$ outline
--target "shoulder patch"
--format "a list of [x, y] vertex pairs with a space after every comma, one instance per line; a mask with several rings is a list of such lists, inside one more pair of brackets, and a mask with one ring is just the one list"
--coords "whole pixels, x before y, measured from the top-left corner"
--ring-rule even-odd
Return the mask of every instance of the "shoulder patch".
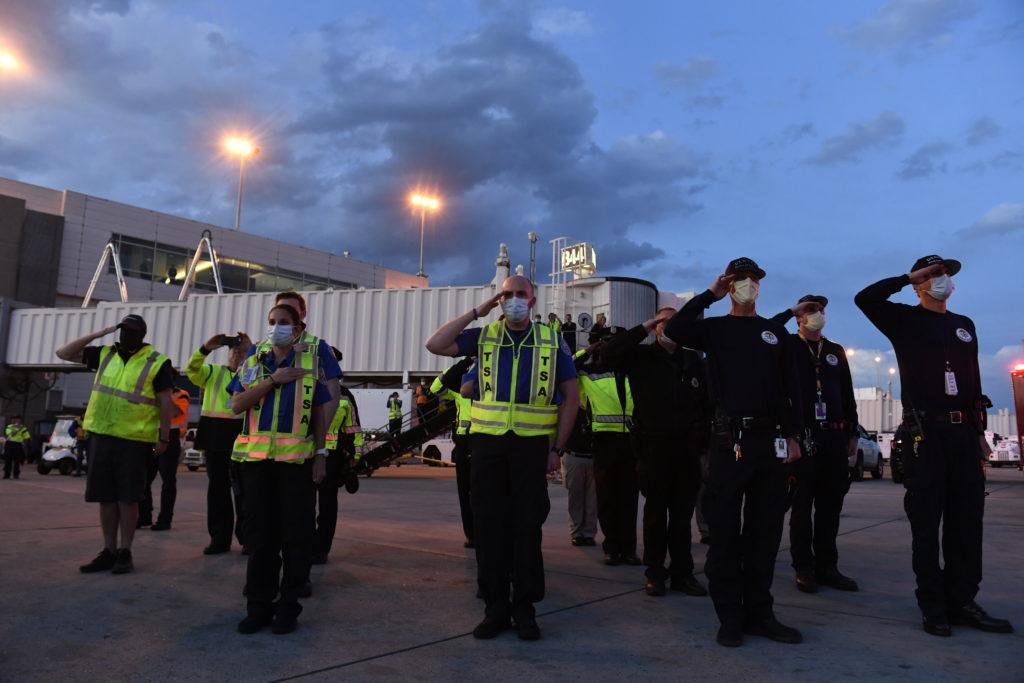
[[839, 361], [837, 355], [830, 353], [825, 357], [827, 363], [832, 366], [837, 366]]
[[700, 384], [698, 379], [697, 377], [693, 377], [692, 379], [691, 377], [691, 386], [694, 388], [699, 388]]
[[769, 344], [774, 345], [778, 344], [778, 338], [772, 331], [766, 330], [761, 333], [761, 337], [763, 341]]
[[973, 338], [969, 331], [964, 328], [958, 328], [956, 331], [956, 336], [962, 341], [966, 343], [973, 341]]

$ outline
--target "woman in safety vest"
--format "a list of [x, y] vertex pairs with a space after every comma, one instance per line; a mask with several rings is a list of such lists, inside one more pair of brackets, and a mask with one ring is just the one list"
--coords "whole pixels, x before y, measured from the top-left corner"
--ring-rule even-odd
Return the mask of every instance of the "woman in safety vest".
[[301, 608], [297, 596], [307, 577], [312, 547], [314, 484], [323, 481], [326, 465], [324, 404], [330, 401], [330, 393], [319, 377], [318, 350], [305, 343], [297, 343], [303, 333], [298, 312], [290, 305], [275, 305], [268, 314], [267, 337], [244, 362], [229, 387], [232, 411], [245, 414], [242, 431], [235, 441], [232, 459], [239, 462], [244, 492], [244, 536], [250, 552], [247, 571], [247, 616], [238, 625], [239, 633], [254, 633], [269, 625], [277, 635], [294, 631]]

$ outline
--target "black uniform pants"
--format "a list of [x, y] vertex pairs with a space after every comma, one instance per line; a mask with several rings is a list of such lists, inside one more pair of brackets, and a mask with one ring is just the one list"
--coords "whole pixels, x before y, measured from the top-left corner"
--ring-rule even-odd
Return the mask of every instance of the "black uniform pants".
[[235, 502], [235, 512], [234, 533], [240, 544], [246, 547], [246, 541], [244, 535], [245, 504], [244, 499], [244, 485], [242, 479], [242, 463], [231, 460], [229, 467], [232, 494]]
[[298, 592], [305, 582], [309, 571], [313, 527], [314, 485], [312, 479], [312, 458], [302, 464], [270, 461], [242, 463], [240, 467], [245, 495], [244, 537], [250, 552], [247, 569], [248, 608], [250, 612], [267, 613], [280, 589], [280, 609], [298, 613]]
[[147, 461], [147, 482], [140, 505], [139, 518], [143, 524], [151, 524], [154, 507], [152, 492], [152, 486], [158, 472], [161, 478], [160, 510], [156, 521], [170, 524], [172, 520], [177, 491], [176, 484], [176, 476], [181, 453], [181, 444], [178, 430], [171, 430], [166, 450], [158, 456], [154, 454]]
[[815, 448], [814, 455], [807, 454], [792, 465], [791, 473], [796, 479], [790, 518], [790, 536], [792, 565], [796, 571], [820, 571], [836, 567], [838, 562], [836, 540], [844, 498], [850, 485], [847, 449], [850, 437], [847, 433], [838, 431], [817, 431], [812, 436]]
[[543, 600], [545, 589], [542, 549], [542, 526], [550, 510], [546, 474], [549, 446], [548, 437], [523, 437], [508, 433], [501, 436], [475, 434], [471, 436], [472, 458], [472, 503], [475, 532], [474, 536], [478, 570], [478, 582], [484, 595], [487, 616], [500, 618], [534, 615], [533, 603]]
[[339, 492], [339, 479], [344, 459], [348, 458], [348, 454], [342, 450], [333, 450], [325, 460], [326, 474], [322, 482], [315, 486], [315, 498], [318, 512], [316, 516], [312, 550], [314, 555], [328, 555], [331, 550], [338, 520], [339, 508], [338, 502]]
[[16, 478], [20, 477], [20, 473], [21, 465], [24, 460], [24, 450], [20, 442], [8, 441], [4, 445], [4, 450], [3, 457], [4, 461], [3, 474], [4, 478], [10, 478], [11, 474]]
[[389, 433], [393, 436], [397, 436], [401, 431], [403, 421], [402, 417], [398, 417], [389, 419]]
[[[912, 447], [907, 447], [904, 459], [906, 492], [904, 506], [911, 525], [913, 567], [917, 581], [916, 597], [922, 612], [929, 617], [943, 616], [948, 609], [960, 607], [977, 596], [982, 575], [982, 544], [984, 505], [984, 481], [981, 468], [982, 455], [977, 432], [973, 426], [929, 423], [925, 427], [924, 439], [915, 455]], [[939, 567], [941, 523], [941, 549], [944, 567]]]
[[[640, 439], [640, 456], [638, 462], [638, 474], [640, 490], [645, 498], [643, 517], [644, 563], [647, 567], [646, 576], [652, 579], [682, 578], [693, 574], [694, 566], [691, 550], [691, 522], [701, 481], [699, 454], [691, 451], [682, 435], [641, 434]], [[666, 570], [665, 563], [667, 555], [671, 558], [671, 565]]]
[[454, 443], [453, 458], [456, 469], [456, 480], [462, 525], [466, 539], [474, 542], [475, 536], [474, 521], [470, 494], [471, 490], [471, 451], [469, 435], [456, 435], [452, 438]]
[[628, 433], [594, 432], [593, 436], [594, 452], [594, 474], [596, 490], [598, 519], [604, 536], [602, 546], [605, 554], [632, 556], [636, 554], [637, 538], [637, 516], [639, 493], [637, 478], [637, 462], [633, 450], [631, 437]]
[[232, 465], [231, 457], [232, 449], [223, 450], [206, 449], [205, 454], [208, 483], [206, 500], [207, 504], [207, 520], [208, 532], [213, 546], [224, 547], [230, 546], [233, 530], [239, 543], [243, 544], [240, 527], [235, 525], [235, 509], [241, 510], [241, 498], [235, 494], [233, 504]]
[[771, 592], [775, 563], [784, 523], [788, 466], [775, 456], [774, 431], [745, 431], [742, 436], [742, 458], [736, 459], [733, 437], [715, 434], [712, 441], [707, 486], [703, 502], [704, 512], [711, 534], [705, 569], [709, 582], [709, 591], [721, 623], [740, 623], [746, 618], [759, 619], [771, 615], [773, 602]]

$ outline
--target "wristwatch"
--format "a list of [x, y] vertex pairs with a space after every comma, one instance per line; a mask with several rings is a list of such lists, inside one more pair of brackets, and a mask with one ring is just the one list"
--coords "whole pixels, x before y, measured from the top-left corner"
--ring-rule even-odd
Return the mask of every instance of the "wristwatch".
[[328, 455], [328, 449], [324, 448], [321, 448], [316, 450], [314, 454], [317, 455], [321, 455], [327, 457]]
[[556, 453], [559, 457], [563, 456], [566, 450], [565, 448], [559, 448], [555, 446], [552, 446], [550, 450], [552, 452]]

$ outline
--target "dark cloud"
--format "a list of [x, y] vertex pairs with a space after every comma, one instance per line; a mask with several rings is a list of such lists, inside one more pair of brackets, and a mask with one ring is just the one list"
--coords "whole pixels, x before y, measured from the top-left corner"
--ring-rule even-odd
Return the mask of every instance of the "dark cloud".
[[893, 112], [884, 112], [872, 119], [851, 125], [846, 132], [824, 140], [820, 149], [815, 155], [805, 160], [808, 163], [818, 165], [831, 165], [858, 161], [863, 152], [894, 144], [901, 139], [905, 130], [905, 124], [901, 116]]
[[958, 236], [974, 238], [995, 237], [1004, 237], [1013, 233], [1024, 232], [1024, 203], [1016, 203], [1004, 202], [994, 207], [970, 226], [959, 231]]
[[976, 146], [995, 138], [1001, 134], [1002, 128], [993, 120], [986, 115], [977, 119], [971, 124], [966, 133], [966, 141], [968, 145]]
[[815, 137], [817, 133], [815, 125], [811, 122], [802, 122], [804, 123], [793, 124], [786, 127], [781, 134], [781, 139], [784, 144], [791, 144], [808, 137]]
[[896, 174], [901, 180], [911, 180], [929, 177], [937, 173], [946, 173], [947, 165], [942, 159], [952, 151], [952, 145], [944, 142], [933, 142], [921, 146], [902, 161], [902, 166]]
[[657, 259], [664, 258], [666, 254], [664, 250], [646, 241], [639, 243], [623, 238], [596, 245], [596, 249], [599, 256], [598, 265], [602, 272], [615, 272], [618, 268], [636, 267]]
[[955, 26], [962, 21], [972, 18], [980, 10], [976, 0], [890, 0], [872, 16], [838, 30], [838, 35], [855, 46], [874, 50], [902, 52], [931, 48], [941, 45], [948, 41]]
[[721, 67], [717, 59], [699, 55], [692, 57], [683, 64], [660, 63], [654, 67], [654, 74], [663, 85], [670, 88], [691, 89], [702, 85], [720, 73]]

